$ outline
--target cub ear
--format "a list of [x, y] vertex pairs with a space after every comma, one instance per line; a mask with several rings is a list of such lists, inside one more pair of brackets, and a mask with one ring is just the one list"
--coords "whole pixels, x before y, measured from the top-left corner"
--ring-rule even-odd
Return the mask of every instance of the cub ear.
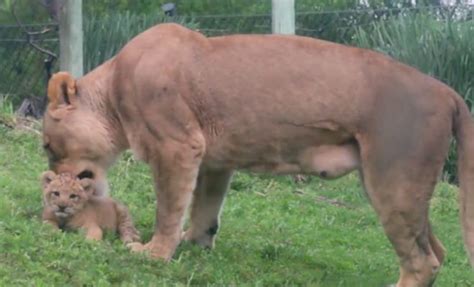
[[44, 172], [41, 177], [41, 180], [43, 189], [53, 180], [56, 175], [57, 174], [53, 171], [49, 170], [49, 171]]
[[92, 180], [89, 178], [82, 178], [84, 179], [80, 179], [80, 181], [79, 181], [85, 192], [89, 195], [93, 195], [95, 193], [94, 189], [93, 180]]
[[73, 77], [67, 72], [59, 72], [55, 74], [49, 79], [47, 94], [48, 92], [48, 105], [47, 109], [49, 113], [52, 117], [57, 119], [62, 117], [63, 114], [67, 111], [73, 109], [77, 106], [76, 83]]

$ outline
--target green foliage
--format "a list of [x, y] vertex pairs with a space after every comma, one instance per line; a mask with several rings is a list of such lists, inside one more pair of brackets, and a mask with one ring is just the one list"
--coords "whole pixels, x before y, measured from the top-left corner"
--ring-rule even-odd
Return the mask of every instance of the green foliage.
[[[474, 35], [474, 20], [460, 21], [453, 21], [449, 19], [437, 19], [432, 15], [416, 14], [409, 17], [401, 15], [401, 16], [382, 21], [375, 22], [366, 28], [360, 28], [355, 36], [353, 43], [358, 46], [374, 49], [387, 54], [424, 72], [444, 82], [456, 90], [473, 110], [474, 106]], [[452, 146], [445, 169], [445, 177], [451, 181], [456, 181], [456, 152]]]
[[99, 1], [93, 0], [84, 0], [83, 3], [85, 14], [92, 16], [102, 16], [111, 13], [124, 12], [128, 12], [141, 14], [146, 13], [163, 14], [161, 7], [163, 4], [171, 2], [176, 4], [178, 15], [184, 15], [188, 16], [193, 15], [240, 14], [269, 13], [271, 10], [271, 0], [200, 0], [196, 1], [182, 0], [145, 0], [141, 1], [121, 0], [103, 0]]
[[[271, 0], [195, 0], [191, 1], [187, 0], [144, 0], [140, 1], [124, 0], [83, 0], [84, 11], [85, 15], [100, 16], [118, 12], [147, 13], [153, 13], [158, 14], [162, 13], [161, 6], [165, 3], [171, 2], [176, 4], [178, 15], [194, 16], [201, 15], [240, 15], [271, 14]], [[295, 0], [295, 7], [297, 12], [309, 12], [335, 10], [355, 9], [367, 7], [360, 5], [360, 1], [352, 0]], [[416, 5], [413, 5], [411, 0], [366, 0], [370, 8], [394, 8], [420, 6], [435, 5], [440, 5], [440, 0], [418, 0]], [[457, 3], [466, 3], [468, 0], [464, 0]]]
[[[165, 3], [171, 2], [176, 4], [178, 15], [194, 16], [201, 15], [240, 15], [271, 14], [271, 0], [195, 0], [191, 1], [187, 0], [144, 0], [140, 1], [124, 0], [83, 0], [84, 12], [86, 15], [97, 16], [102, 16], [112, 13], [128, 11], [134, 13], [153, 13], [158, 14], [162, 13], [161, 6]], [[302, 12], [353, 9], [366, 6], [360, 6], [360, 1], [352, 0], [296, 0], [295, 5], [296, 11]], [[408, 0], [367, 0], [369, 6], [373, 8], [388, 7], [388, 8], [399, 7], [413, 7], [412, 1]], [[439, 0], [417, 0], [418, 6], [433, 5], [439, 5]]]
[[351, 10], [346, 10], [342, 11], [301, 12], [296, 13], [296, 34], [298, 35], [312, 37], [331, 41], [341, 43], [346, 43], [350, 42], [357, 30], [357, 27], [369, 24], [373, 21], [374, 13], [365, 11]]
[[127, 13], [119, 13], [109, 14], [102, 17], [98, 17], [86, 18], [84, 22], [84, 68], [86, 73], [115, 55], [129, 40], [150, 27], [159, 23], [170, 22], [176, 22], [191, 28], [195, 28], [196, 24], [190, 19], [179, 17], [169, 17], [158, 14], [143, 14], [139, 15], [126, 12]]
[[323, 1], [301, 0], [295, 0], [295, 7], [296, 11], [301, 12], [315, 11], [330, 10], [343, 9], [354, 8], [358, 5], [357, 1], [347, 0], [327, 0]]
[[0, 97], [0, 116], [5, 115], [13, 115], [14, 111], [12, 102], [7, 95], [4, 96]]
[[182, 15], [234, 15], [238, 14], [242, 15], [261, 14], [266, 14], [271, 12], [271, 0], [205, 0], [195, 1], [177, 0], [175, 1], [166, 1], [169, 2], [173, 2], [177, 4], [178, 13]]
[[[374, 212], [363, 196], [358, 179], [354, 174], [337, 181], [324, 181], [314, 178], [309, 183], [297, 185], [288, 177], [257, 176], [241, 172], [236, 175], [226, 201], [216, 248], [211, 252], [186, 243], [182, 244], [171, 262], [166, 264], [129, 252], [116, 237], [110, 234], [101, 242], [87, 242], [81, 234], [56, 232], [40, 222], [41, 194], [39, 174], [47, 168], [39, 136], [12, 130], [0, 126], [0, 286], [163, 286], [206, 285], [229, 286], [385, 286], [396, 281], [398, 274], [397, 260], [393, 250], [385, 236]], [[437, 282], [439, 286], [470, 286], [474, 279], [462, 242], [458, 214], [457, 189], [445, 183], [439, 185], [432, 203], [431, 215], [434, 230], [449, 251]], [[110, 173], [111, 195], [127, 205], [145, 241], [151, 238], [154, 223], [155, 199], [150, 175], [146, 166], [135, 161], [126, 153]]]
[[[10, 25], [8, 26], [0, 27], [0, 56], [2, 60], [0, 67], [0, 98], [6, 95], [10, 95], [9, 100], [11, 100], [16, 107], [27, 97], [40, 97], [44, 95], [47, 81], [44, 65], [44, 61], [47, 56], [34, 48], [27, 42], [25, 33], [18, 27]], [[52, 30], [44, 35], [38, 35], [34, 37], [35, 43], [43, 48], [57, 53], [58, 47], [58, 41], [56, 33], [56, 26], [52, 25], [30, 25], [26, 28], [32, 31], [39, 31], [46, 28]], [[56, 66], [57, 62], [56, 60], [53, 70]]]
[[[11, 24], [16, 22], [12, 14], [12, 8], [15, 7], [15, 11], [17, 16], [22, 23], [31, 23], [44, 22], [48, 21], [49, 17], [48, 13], [40, 3], [40, 1], [36, 0], [0, 0], [0, 24]], [[14, 5], [15, 1], [17, 3]]]

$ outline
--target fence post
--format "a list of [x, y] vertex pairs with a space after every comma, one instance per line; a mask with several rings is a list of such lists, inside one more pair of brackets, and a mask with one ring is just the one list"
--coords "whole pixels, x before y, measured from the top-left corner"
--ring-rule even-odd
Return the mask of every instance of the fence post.
[[272, 33], [277, 34], [295, 34], [295, 5], [294, 0], [272, 0]]
[[83, 38], [82, 15], [82, 0], [77, 0], [71, 1], [63, 1], [63, 4], [60, 10], [59, 21], [60, 51], [60, 70], [67, 71], [71, 73], [75, 77], [79, 77], [83, 75]]

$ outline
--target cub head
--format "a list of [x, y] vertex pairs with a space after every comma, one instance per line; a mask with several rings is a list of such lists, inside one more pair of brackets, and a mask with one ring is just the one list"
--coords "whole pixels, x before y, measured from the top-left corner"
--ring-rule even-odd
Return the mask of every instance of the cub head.
[[42, 174], [43, 201], [45, 206], [51, 208], [55, 215], [60, 218], [67, 218], [75, 214], [84, 208], [84, 206], [89, 199], [93, 194], [92, 180], [87, 178], [83, 179], [79, 179], [67, 173], [57, 174], [52, 171], [48, 171]]
[[90, 94], [96, 92], [94, 87], [88, 89], [86, 84], [78, 84], [69, 73], [60, 72], [53, 75], [48, 84], [48, 103], [43, 122], [43, 146], [48, 156], [50, 169], [58, 173], [69, 173], [76, 177], [92, 179], [98, 194], [104, 194], [107, 188], [106, 173], [107, 168], [111, 165], [115, 157], [116, 153], [108, 119], [111, 116], [104, 111], [104, 100], [100, 95]]

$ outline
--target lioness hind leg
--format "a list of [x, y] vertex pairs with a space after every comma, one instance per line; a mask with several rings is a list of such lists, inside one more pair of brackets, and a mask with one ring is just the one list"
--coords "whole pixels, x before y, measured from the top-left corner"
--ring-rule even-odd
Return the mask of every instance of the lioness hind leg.
[[221, 208], [223, 204], [225, 195], [230, 183], [232, 176], [232, 170], [211, 170], [204, 168], [202, 168], [199, 175], [197, 185], [194, 192], [190, 216], [190, 226], [184, 234], [183, 239], [187, 240], [207, 248], [212, 248], [214, 245], [215, 236], [219, 227], [219, 217]]
[[[392, 168], [385, 174], [365, 168], [363, 177], [365, 186], [374, 208], [378, 214], [386, 234], [394, 248], [400, 260], [400, 276], [396, 287], [418, 287], [431, 286], [444, 258], [444, 252], [441, 244], [431, 232], [428, 216], [429, 202], [436, 182], [437, 168], [413, 169], [401, 166]], [[420, 171], [417, 175], [408, 174], [408, 171], [413, 172]]]
[[396, 287], [418, 287], [431, 286], [441, 265], [443, 256], [440, 246], [439, 241], [434, 241], [435, 237], [431, 234], [428, 217], [429, 200], [432, 190], [432, 186], [424, 188], [417, 184], [411, 183], [403, 183], [393, 186], [381, 186], [376, 188], [366, 182], [366, 186], [373, 205], [378, 214], [386, 234], [394, 248], [400, 260], [400, 277]]
[[400, 260], [400, 276], [396, 287], [424, 287], [432, 284], [441, 265], [444, 256], [442, 245], [431, 233], [428, 216], [430, 200], [449, 149], [452, 127], [452, 111], [448, 101], [441, 97], [435, 97], [436, 101], [424, 102], [424, 95], [417, 97], [408, 97], [412, 92], [402, 88], [388, 90], [377, 99], [373, 121], [367, 126], [365, 131], [354, 135], [359, 145], [362, 176], [367, 193], [375, 210], [378, 214], [386, 234], [393, 246]]

